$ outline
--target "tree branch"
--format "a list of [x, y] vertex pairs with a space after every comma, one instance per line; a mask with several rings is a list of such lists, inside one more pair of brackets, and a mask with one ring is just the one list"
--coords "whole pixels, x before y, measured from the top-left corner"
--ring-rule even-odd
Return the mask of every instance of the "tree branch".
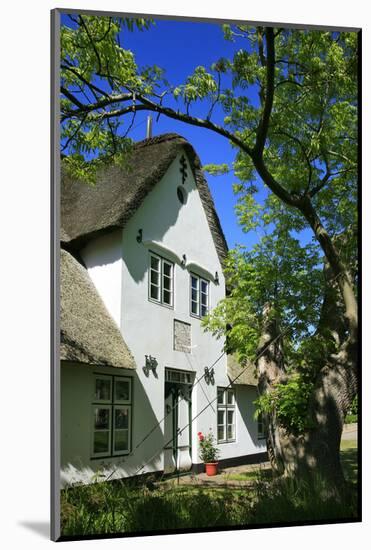
[[65, 88], [61, 88], [64, 95], [79, 107], [79, 109], [74, 110], [65, 112], [62, 117], [62, 122], [68, 118], [73, 117], [78, 117], [85, 113], [90, 113], [98, 110], [105, 107], [133, 99], [133, 93], [126, 93], [115, 95], [108, 96], [94, 103], [86, 104], [86, 105], [79, 102], [77, 104], [74, 97]]
[[68, 65], [63, 65], [62, 63], [61, 67], [62, 69], [67, 70], [76, 76], [83, 83], [93, 90], [108, 98], [109, 94], [105, 91], [90, 82], [86, 79], [72, 66]]
[[256, 141], [254, 148], [254, 157], [262, 156], [268, 132], [270, 116], [272, 111], [274, 95], [274, 74], [275, 58], [274, 37], [272, 28], [266, 28], [265, 31], [267, 49], [266, 58], [262, 58], [266, 61], [266, 80], [267, 78], [263, 113], [257, 129]]
[[273, 132], [273, 134], [282, 135], [293, 141], [298, 144], [302, 152], [307, 164], [308, 168], [308, 186], [310, 185], [312, 177], [312, 167], [311, 163], [304, 146], [302, 142], [296, 137], [280, 129], [276, 130], [278, 131]]

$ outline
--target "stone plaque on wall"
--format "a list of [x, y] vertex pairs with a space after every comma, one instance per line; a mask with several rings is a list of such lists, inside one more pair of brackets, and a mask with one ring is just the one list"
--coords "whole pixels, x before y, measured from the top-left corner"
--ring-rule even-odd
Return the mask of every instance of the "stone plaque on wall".
[[191, 352], [191, 325], [187, 323], [178, 320], [174, 320], [174, 350], [189, 353]]

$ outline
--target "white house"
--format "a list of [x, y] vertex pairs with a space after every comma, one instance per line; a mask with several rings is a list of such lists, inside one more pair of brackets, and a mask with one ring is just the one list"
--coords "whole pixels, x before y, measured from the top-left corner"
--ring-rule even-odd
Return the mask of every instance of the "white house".
[[97, 470], [110, 478], [130, 476], [151, 472], [201, 471], [197, 433], [212, 430], [218, 444], [221, 466], [234, 465], [261, 460], [266, 454], [265, 440], [253, 418], [256, 382], [250, 369], [243, 370], [223, 352], [224, 343], [202, 329], [201, 318], [225, 296], [223, 265], [227, 247], [213, 201], [194, 149], [185, 139], [175, 134], [165, 134], [136, 144], [127, 165], [110, 167], [102, 171], [95, 186], [63, 178], [61, 194], [61, 453], [62, 482], [90, 481]]

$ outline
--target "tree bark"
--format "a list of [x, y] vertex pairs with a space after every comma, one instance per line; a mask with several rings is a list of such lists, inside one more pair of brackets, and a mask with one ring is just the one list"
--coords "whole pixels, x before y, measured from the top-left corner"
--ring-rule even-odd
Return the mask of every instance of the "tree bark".
[[[357, 392], [357, 345], [349, 335], [344, 338], [341, 304], [339, 305], [338, 291], [334, 291], [334, 279], [328, 283], [319, 327], [323, 330], [332, 333], [338, 352], [325, 358], [316, 378], [313, 392], [308, 405], [308, 416], [311, 426], [299, 435], [293, 434], [280, 423], [275, 410], [266, 416], [267, 442], [267, 450], [274, 474], [286, 477], [293, 477], [315, 483], [318, 478], [326, 484], [327, 495], [340, 495], [347, 488], [340, 461], [340, 443], [345, 417]], [[263, 328], [259, 346], [257, 366], [259, 377], [258, 389], [260, 393], [270, 393], [277, 383], [285, 382], [287, 377], [282, 349], [282, 338], [277, 321], [272, 318], [272, 308], [267, 304], [264, 310]]]

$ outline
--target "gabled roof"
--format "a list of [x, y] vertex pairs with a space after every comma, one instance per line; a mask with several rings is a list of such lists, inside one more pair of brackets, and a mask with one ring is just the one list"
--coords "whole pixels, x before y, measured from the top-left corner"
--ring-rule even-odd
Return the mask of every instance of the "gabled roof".
[[109, 366], [130, 369], [135, 369], [135, 362], [128, 348], [123, 339], [119, 329], [110, 315], [105, 306], [88, 274], [87, 270], [69, 253], [62, 249], [60, 259], [60, 319], [61, 331], [60, 354], [61, 360], [92, 364], [102, 366]]
[[67, 176], [62, 177], [61, 196], [61, 240], [67, 247], [77, 249], [89, 240], [102, 233], [123, 227], [137, 210], [146, 196], [161, 179], [179, 152], [184, 149], [191, 166], [219, 258], [222, 264], [228, 251], [226, 242], [207, 183], [202, 173], [200, 161], [195, 151], [188, 141], [176, 134], [164, 134], [138, 143], [134, 146], [127, 163], [124, 167], [113, 165], [103, 169], [98, 175], [97, 182], [93, 187], [83, 182], [73, 181]]

